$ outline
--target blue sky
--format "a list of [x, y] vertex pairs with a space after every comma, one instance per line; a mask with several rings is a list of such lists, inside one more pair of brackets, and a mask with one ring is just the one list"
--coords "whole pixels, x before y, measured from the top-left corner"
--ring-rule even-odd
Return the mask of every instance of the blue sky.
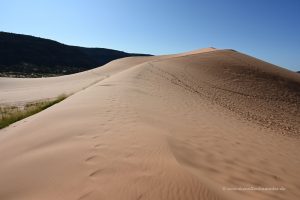
[[228, 48], [237, 50], [292, 70], [300, 70], [300, 1], [296, 0], [150, 0], [38, 0], [0, 0], [0, 31], [3, 31], [26, 34], [52, 39], [66, 44], [90, 47], [102, 47], [138, 53], [165, 54], [182, 52], [205, 47]]

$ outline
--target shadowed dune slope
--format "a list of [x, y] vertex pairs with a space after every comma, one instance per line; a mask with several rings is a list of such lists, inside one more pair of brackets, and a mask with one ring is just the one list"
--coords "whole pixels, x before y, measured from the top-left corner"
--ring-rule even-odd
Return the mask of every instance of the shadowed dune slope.
[[259, 60], [249, 56], [230, 50], [221, 50], [208, 53], [193, 54], [188, 56], [180, 56], [176, 58], [164, 60], [161, 62], [153, 62], [154, 67], [161, 71], [160, 75], [186, 88], [186, 89], [198, 94], [200, 98], [205, 98], [228, 109], [237, 113], [250, 120], [254, 120], [265, 126], [272, 128], [282, 128], [284, 133], [292, 133], [296, 135], [300, 132], [296, 125], [300, 123], [299, 101], [300, 103], [300, 76], [295, 73]]
[[[35, 115], [20, 121], [0, 131], [0, 199], [44, 200], [57, 199], [69, 200], [80, 199], [216, 199], [296, 199], [300, 196], [299, 101], [300, 75], [231, 50], [210, 50], [167, 56], [156, 57], [120, 59], [99, 68], [99, 75], [105, 78], [78, 92], [61, 102]], [[246, 187], [262, 188], [283, 187], [283, 191], [245, 191], [229, 190], [229, 188]]]

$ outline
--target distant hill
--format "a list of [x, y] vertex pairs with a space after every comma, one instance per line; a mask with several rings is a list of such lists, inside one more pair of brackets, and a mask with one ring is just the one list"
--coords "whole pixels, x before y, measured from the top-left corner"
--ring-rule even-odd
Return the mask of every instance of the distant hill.
[[120, 58], [134, 56], [150, 56], [145, 54], [135, 54], [104, 48], [88, 48], [66, 45], [52, 40], [26, 35], [3, 32], [0, 32], [0, 75], [5, 76], [29, 76], [34, 77], [45, 76], [62, 75], [80, 72], [103, 65], [113, 60]]

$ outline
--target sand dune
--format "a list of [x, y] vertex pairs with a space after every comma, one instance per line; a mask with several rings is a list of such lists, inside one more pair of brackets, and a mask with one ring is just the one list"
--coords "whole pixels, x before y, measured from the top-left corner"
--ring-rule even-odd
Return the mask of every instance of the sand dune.
[[133, 59], [129, 57], [113, 61], [110, 63], [101, 67], [79, 73], [57, 77], [45, 78], [12, 78], [0, 77], [0, 104], [22, 104], [28, 102], [40, 100], [50, 98], [54, 98], [62, 94], [70, 95], [86, 88], [117, 73], [127, 69], [133, 65], [149, 60], [154, 59], [151, 57], [138, 57]]
[[[63, 77], [28, 80], [0, 79], [1, 103], [18, 103], [53, 97], [61, 93], [75, 93], [67, 99], [35, 115], [20, 121], [0, 131], [0, 199], [11, 200], [20, 199], [25, 200], [124, 199], [280, 199], [298, 199], [300, 195], [300, 148], [299, 144], [300, 122], [300, 75], [231, 50], [206, 49], [182, 54], [156, 57], [126, 58], [114, 61], [102, 67], [82, 73]], [[281, 187], [286, 190], [274, 191], [245, 191], [229, 190], [238, 187], [268, 188]]]

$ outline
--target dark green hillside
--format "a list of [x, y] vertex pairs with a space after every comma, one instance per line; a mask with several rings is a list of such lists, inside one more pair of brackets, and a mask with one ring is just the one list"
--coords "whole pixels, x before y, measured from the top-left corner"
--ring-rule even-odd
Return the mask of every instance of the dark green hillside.
[[52, 40], [46, 39], [25, 35], [2, 32], [0, 32], [0, 71], [1, 75], [32, 76], [46, 76], [68, 74], [79, 72], [97, 67], [105, 64], [115, 59], [132, 56], [144, 55], [142, 54], [132, 54], [120, 51], [102, 48], [86, 48], [66, 45]]

